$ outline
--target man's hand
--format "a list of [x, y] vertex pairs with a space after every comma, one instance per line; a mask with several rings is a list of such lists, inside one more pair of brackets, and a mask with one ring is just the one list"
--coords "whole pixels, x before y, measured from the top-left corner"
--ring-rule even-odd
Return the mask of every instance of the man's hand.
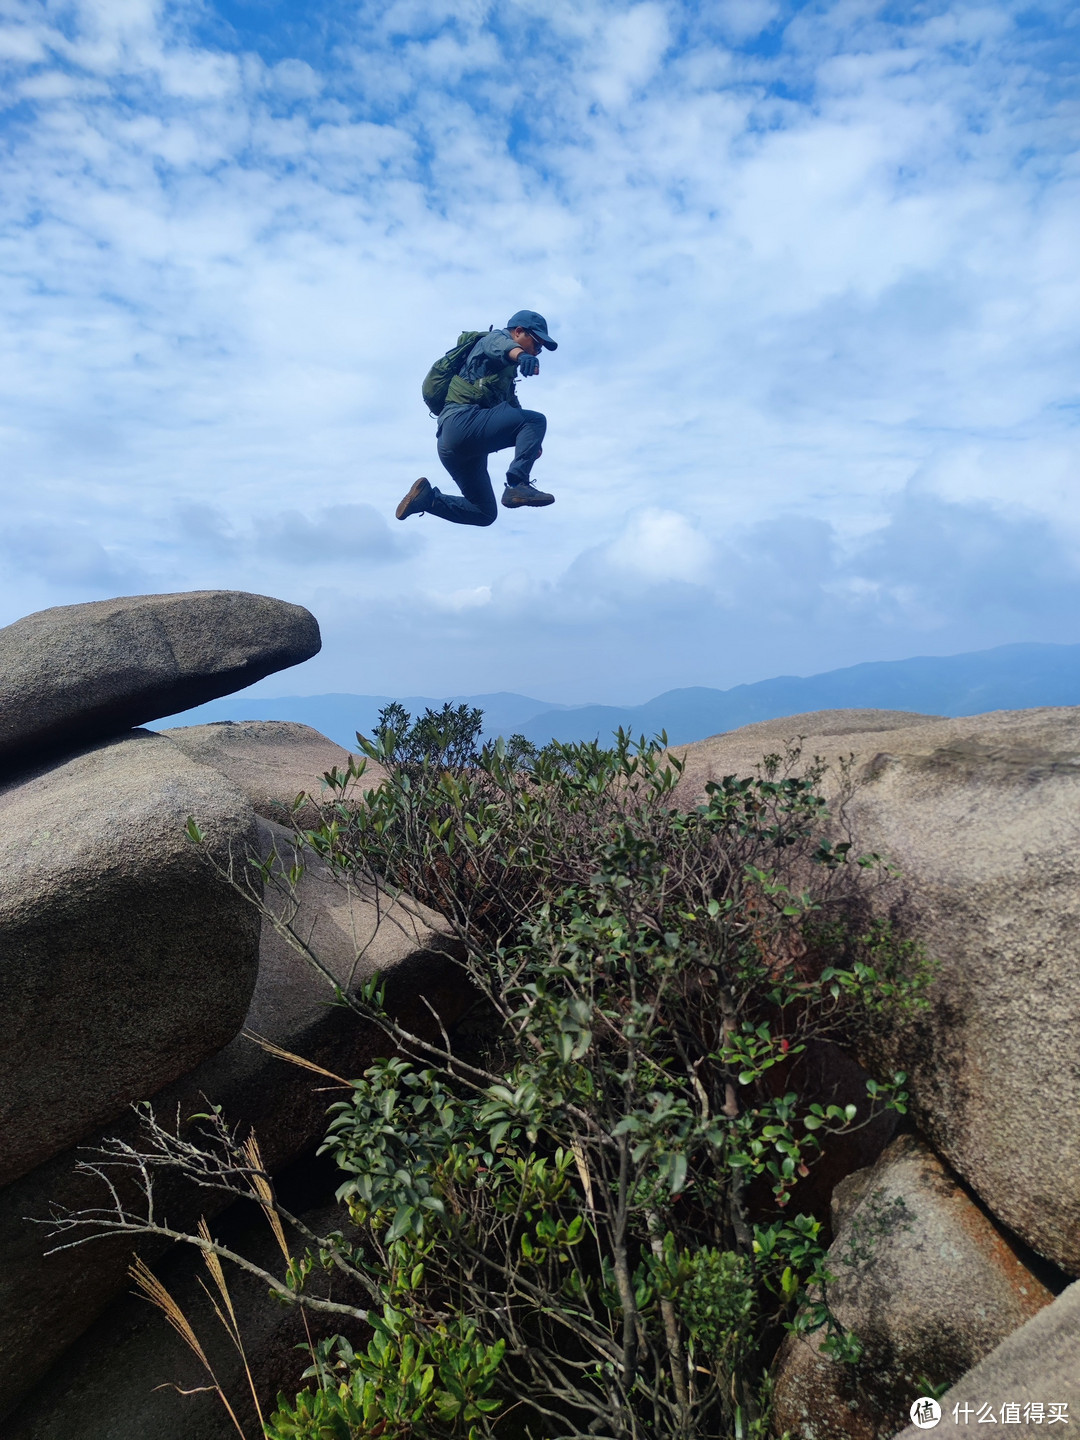
[[526, 377], [535, 376], [539, 371], [539, 361], [536, 357], [522, 352], [518, 362], [521, 375]]

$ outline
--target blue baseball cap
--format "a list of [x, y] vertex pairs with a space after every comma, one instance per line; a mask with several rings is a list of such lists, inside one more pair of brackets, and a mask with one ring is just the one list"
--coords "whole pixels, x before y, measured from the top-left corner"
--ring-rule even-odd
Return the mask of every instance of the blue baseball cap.
[[557, 343], [548, 335], [546, 318], [536, 312], [525, 310], [521, 310], [512, 315], [506, 325], [506, 329], [522, 328], [533, 334], [543, 347], [553, 351], [557, 349]]

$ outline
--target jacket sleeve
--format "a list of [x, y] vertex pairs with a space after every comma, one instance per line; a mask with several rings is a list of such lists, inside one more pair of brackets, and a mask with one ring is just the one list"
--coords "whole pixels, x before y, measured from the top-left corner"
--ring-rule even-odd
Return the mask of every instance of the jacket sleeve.
[[[515, 342], [506, 330], [491, 332], [483, 341], [485, 357], [490, 368], [488, 372], [493, 375], [505, 370], [509, 366], [516, 366], [516, 362], [509, 360], [509, 352], [515, 348]], [[504, 402], [516, 408], [521, 408], [512, 379]]]
[[512, 363], [508, 357], [515, 344], [508, 332], [501, 330], [496, 330], [489, 333], [480, 343], [480, 354], [483, 360], [483, 374], [494, 373]]

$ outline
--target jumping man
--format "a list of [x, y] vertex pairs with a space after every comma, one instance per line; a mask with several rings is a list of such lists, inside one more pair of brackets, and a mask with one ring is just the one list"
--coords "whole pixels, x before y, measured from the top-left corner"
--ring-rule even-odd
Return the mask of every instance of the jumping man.
[[538, 374], [541, 347], [554, 351], [558, 346], [548, 333], [544, 316], [524, 309], [512, 315], [505, 329], [491, 330], [474, 343], [459, 371], [451, 378], [437, 429], [438, 456], [462, 495], [445, 495], [423, 478], [416, 481], [396, 508], [399, 521], [424, 512], [458, 524], [489, 526], [497, 519], [497, 506], [487, 466], [487, 455], [511, 446], [515, 449], [500, 502], [507, 508], [550, 506], [555, 497], [536, 488], [529, 479], [532, 466], [540, 454], [547, 418], [538, 412], [521, 408], [514, 391], [518, 374], [527, 377]]

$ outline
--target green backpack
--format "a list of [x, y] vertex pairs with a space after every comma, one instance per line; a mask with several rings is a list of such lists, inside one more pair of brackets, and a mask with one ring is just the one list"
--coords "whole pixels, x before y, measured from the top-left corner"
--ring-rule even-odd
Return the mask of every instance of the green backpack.
[[457, 343], [431, 366], [423, 382], [422, 389], [423, 398], [432, 416], [438, 416], [445, 406], [451, 381], [460, 371], [472, 348], [487, 332], [466, 331], [460, 334]]

